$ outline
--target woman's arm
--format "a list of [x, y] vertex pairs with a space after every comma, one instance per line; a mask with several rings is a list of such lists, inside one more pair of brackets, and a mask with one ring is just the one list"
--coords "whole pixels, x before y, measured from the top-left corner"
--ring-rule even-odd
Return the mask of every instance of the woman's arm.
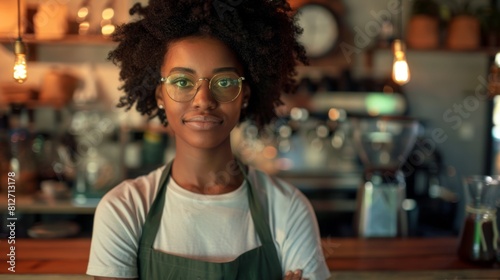
[[101, 200], [96, 210], [94, 217], [94, 223], [91, 246], [87, 270], [87, 274], [96, 277], [104, 277], [101, 279], [129, 279], [138, 278], [137, 263], [138, 235], [139, 236], [142, 213], [138, 213], [143, 207], [135, 201], [140, 199], [142, 195], [127, 185], [121, 184], [108, 192]]
[[300, 191], [296, 190], [295, 194], [290, 203], [287, 213], [285, 232], [287, 232], [286, 237], [283, 243], [283, 260], [286, 271], [290, 270], [301, 269], [300, 277], [294, 274], [285, 279], [301, 279], [306, 278], [314, 280], [323, 280], [328, 278], [330, 274], [327, 267], [322, 250], [319, 229], [314, 211], [310, 203], [307, 199]]

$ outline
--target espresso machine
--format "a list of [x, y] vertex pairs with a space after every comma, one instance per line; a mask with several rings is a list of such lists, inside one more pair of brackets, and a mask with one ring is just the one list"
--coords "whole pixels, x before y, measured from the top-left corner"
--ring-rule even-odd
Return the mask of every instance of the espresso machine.
[[354, 144], [364, 167], [363, 180], [357, 192], [357, 206], [355, 216], [355, 232], [360, 237], [389, 237], [406, 236], [408, 231], [407, 216], [402, 204], [406, 197], [406, 187], [404, 171], [402, 167], [415, 143], [419, 126], [418, 121], [410, 118], [398, 116], [394, 117], [352, 118]]

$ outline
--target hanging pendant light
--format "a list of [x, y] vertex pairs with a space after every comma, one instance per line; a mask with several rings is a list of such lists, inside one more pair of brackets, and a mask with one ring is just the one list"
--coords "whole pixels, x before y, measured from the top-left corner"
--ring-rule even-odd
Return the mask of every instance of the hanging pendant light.
[[402, 0], [400, 0], [400, 13], [399, 18], [400, 22], [399, 27], [399, 39], [394, 40], [393, 45], [393, 53], [394, 57], [392, 71], [392, 78], [394, 82], [400, 85], [403, 85], [409, 82], [410, 78], [410, 72], [408, 64], [406, 58], [406, 50], [405, 45], [402, 39], [403, 37], [403, 26], [402, 22], [403, 12]]
[[84, 0], [77, 12], [77, 16], [76, 20], [79, 24], [79, 28], [78, 33], [81, 35], [87, 35], [89, 31], [90, 27], [90, 14], [89, 16], [90, 9], [90, 5], [89, 0]]
[[21, 33], [21, 15], [20, 0], [18, 0], [18, 37], [16, 40], [14, 45], [15, 61], [13, 69], [13, 78], [19, 83], [24, 83], [27, 78], [27, 74], [26, 51], [26, 46], [22, 40]]
[[410, 79], [410, 72], [408, 64], [406, 59], [405, 48], [405, 44], [400, 40], [398, 39], [394, 41], [393, 46], [394, 61], [393, 62], [392, 77], [393, 81], [400, 85], [407, 84]]
[[115, 14], [114, 5], [114, 0], [109, 0], [107, 4], [102, 12], [101, 29], [101, 31], [102, 35], [107, 36], [111, 35], [115, 30], [114, 19]]

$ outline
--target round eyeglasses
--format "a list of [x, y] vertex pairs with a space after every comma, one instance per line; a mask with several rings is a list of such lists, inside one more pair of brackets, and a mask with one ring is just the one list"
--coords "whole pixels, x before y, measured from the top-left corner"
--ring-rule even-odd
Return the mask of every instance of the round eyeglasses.
[[203, 80], [208, 81], [210, 91], [214, 99], [221, 103], [226, 103], [234, 101], [238, 97], [241, 92], [242, 86], [242, 81], [246, 79], [244, 77], [240, 77], [235, 73], [229, 72], [227, 73], [219, 73], [215, 75], [210, 79], [206, 78], [197, 78], [193, 75], [186, 73], [174, 73], [167, 77], [162, 77], [161, 82], [165, 84], [166, 92], [171, 99], [177, 102], [187, 102], [193, 99], [197, 93]]

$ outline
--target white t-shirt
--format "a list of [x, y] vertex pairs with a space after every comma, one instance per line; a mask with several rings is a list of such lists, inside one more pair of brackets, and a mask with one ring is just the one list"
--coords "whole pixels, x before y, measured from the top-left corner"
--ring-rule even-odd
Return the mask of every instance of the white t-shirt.
[[[171, 254], [190, 258], [214, 262], [227, 262], [248, 251], [261, 245], [251, 217], [247, 195], [248, 187], [246, 183], [234, 191], [220, 195], [201, 195], [183, 189], [170, 178], [167, 186], [166, 198], [161, 223], [153, 247], [158, 250]], [[145, 219], [157, 192], [160, 179], [164, 166], [145, 176], [123, 182], [106, 194], [97, 207], [94, 219], [94, 228], [87, 274], [95, 276], [107, 277], [134, 278], [138, 277], [137, 262], [138, 245]], [[319, 231], [313, 209], [303, 194], [296, 188], [277, 178], [270, 176], [250, 167], [248, 175], [255, 194], [264, 208], [282, 267], [283, 273], [290, 270], [303, 269], [303, 278], [325, 280], [330, 275], [322, 252]]]

